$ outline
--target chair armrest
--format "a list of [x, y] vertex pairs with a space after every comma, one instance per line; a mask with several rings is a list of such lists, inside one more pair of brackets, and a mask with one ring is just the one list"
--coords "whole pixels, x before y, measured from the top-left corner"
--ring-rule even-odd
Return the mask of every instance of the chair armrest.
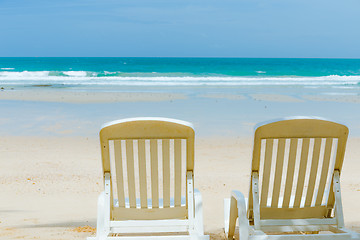
[[247, 216], [246, 201], [244, 195], [239, 191], [233, 190], [231, 194], [232, 196], [232, 198], [236, 199], [238, 211], [239, 230], [240, 237], [242, 235], [240, 231], [242, 230], [244, 230], [243, 234], [248, 235], [249, 222]]
[[226, 208], [231, 208], [229, 209], [224, 209], [224, 211], [229, 211], [228, 214], [225, 214], [225, 218], [227, 215], [229, 219], [225, 219], [225, 232], [227, 236], [228, 239], [233, 239], [233, 238], [235, 231], [236, 223], [236, 219], [238, 219], [239, 225], [239, 238], [242, 239], [248, 239], [249, 233], [249, 222], [246, 215], [246, 203], [244, 195], [239, 191], [231, 191], [230, 207], [228, 203], [225, 207]]

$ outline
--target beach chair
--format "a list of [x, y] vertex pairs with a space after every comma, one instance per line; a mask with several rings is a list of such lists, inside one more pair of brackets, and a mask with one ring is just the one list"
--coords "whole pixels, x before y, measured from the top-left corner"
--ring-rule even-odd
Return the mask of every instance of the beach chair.
[[100, 136], [103, 172], [105, 190], [100, 195], [98, 201], [98, 209], [96, 237], [89, 237], [88, 240], [122, 239], [209, 239], [209, 236], [204, 235], [202, 209], [202, 199], [199, 191], [194, 190], [194, 130], [191, 123], [178, 120], [162, 118], [134, 118], [115, 121], [105, 124], [100, 131]]
[[231, 198], [224, 200], [225, 233], [228, 239], [233, 239], [237, 218], [239, 225], [239, 238], [243, 240], [274, 239], [278, 240], [285, 239], [313, 239], [322, 240], [345, 239], [360, 239], [358, 234], [345, 228], [342, 208], [340, 184], [340, 177], [348, 133], [348, 128], [340, 124], [317, 118], [295, 117], [262, 124], [256, 128], [254, 140], [249, 194], [249, 198], [245, 199], [242, 193], [238, 191], [232, 191]]

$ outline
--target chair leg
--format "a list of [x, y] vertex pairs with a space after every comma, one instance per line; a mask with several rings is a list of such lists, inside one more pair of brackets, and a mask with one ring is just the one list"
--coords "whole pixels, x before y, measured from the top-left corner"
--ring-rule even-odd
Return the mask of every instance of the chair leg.
[[194, 226], [195, 234], [198, 235], [194, 238], [199, 239], [209, 239], [209, 236], [204, 235], [203, 213], [203, 207], [202, 198], [201, 194], [199, 190], [195, 189], [194, 192], [195, 211]]
[[96, 238], [99, 240], [104, 240], [106, 239], [109, 232], [109, 229], [105, 229], [105, 200], [106, 200], [105, 196], [105, 192], [103, 192], [99, 195], [98, 200], [97, 219], [97, 223]]
[[230, 209], [230, 203], [231, 199], [229, 198], [225, 198], [224, 201], [224, 231], [226, 236], [228, 236], [229, 228]]

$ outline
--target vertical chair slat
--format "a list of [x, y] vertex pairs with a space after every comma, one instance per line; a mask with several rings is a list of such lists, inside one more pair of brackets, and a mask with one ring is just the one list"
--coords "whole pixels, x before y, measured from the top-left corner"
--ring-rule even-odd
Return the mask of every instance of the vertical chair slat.
[[276, 168], [275, 172], [274, 185], [272, 198], [272, 202], [271, 206], [274, 207], [278, 207], [279, 195], [280, 191], [282, 174], [284, 158], [285, 146], [285, 139], [279, 139], [278, 144], [277, 156], [276, 163]]
[[333, 190], [334, 188], [333, 182], [334, 174], [333, 174], [329, 177], [331, 178], [330, 189], [329, 196], [328, 194], [327, 207], [328, 211], [326, 215], [327, 217], [331, 217], [334, 209], [332, 208], [334, 208], [335, 200], [335, 195]]
[[134, 165], [134, 161], [133, 144], [133, 140], [126, 140], [126, 148], [127, 168], [128, 184], [129, 198], [130, 207], [134, 208], [136, 207], [136, 203], [135, 184]]
[[311, 206], [314, 190], [316, 178], [318, 167], [320, 153], [321, 143], [321, 138], [315, 138], [313, 151], [311, 168], [309, 182], [307, 191], [306, 196], [305, 203], [305, 207], [307, 207]]
[[309, 149], [310, 139], [308, 138], [304, 138], [302, 141], [302, 146], [300, 160], [299, 171], [296, 189], [294, 204], [294, 207], [300, 207], [302, 196], [305, 179], [306, 169], [308, 158]]
[[116, 175], [117, 181], [117, 190], [119, 207], [125, 207], [125, 199], [124, 188], [123, 169], [122, 159], [121, 148], [121, 140], [115, 140], [114, 143], [115, 164]]
[[324, 155], [324, 159], [322, 167], [321, 176], [320, 180], [319, 187], [315, 204], [316, 206], [321, 205], [324, 193], [325, 187], [327, 181], [328, 173], [330, 162], [331, 150], [332, 148], [333, 138], [326, 138], [325, 150]]
[[290, 142], [289, 158], [288, 162], [288, 166], [287, 170], [285, 187], [283, 203], [282, 206], [285, 207], [289, 207], [290, 200], [292, 188], [293, 186], [294, 173], [296, 157], [297, 150], [298, 140], [297, 138], [292, 138]]
[[146, 165], [146, 159], [145, 144], [145, 140], [143, 139], [139, 139], [138, 142], [138, 148], [139, 168], [139, 172], [140, 192], [140, 200], [141, 208], [147, 208], [147, 184]]
[[262, 207], [266, 207], [267, 203], [269, 186], [270, 176], [271, 165], [273, 152], [273, 139], [266, 139], [265, 154], [264, 162], [263, 177], [262, 182], [261, 197], [260, 206]]
[[174, 158], [175, 178], [175, 191], [174, 195], [175, 207], [180, 206], [181, 206], [181, 139], [175, 139], [174, 142]]
[[[346, 139], [341, 140], [341, 138], [337, 138], [336, 145], [333, 147], [336, 149], [335, 153], [335, 157], [334, 170], [339, 170], [339, 166], [341, 170], [341, 168], [344, 155], [345, 148], [346, 144]], [[333, 183], [334, 176], [334, 172], [330, 177], [330, 189], [327, 201], [327, 208], [328, 210], [327, 217], [331, 217], [335, 203], [335, 195], [333, 190], [334, 188], [334, 181]]]
[[162, 147], [163, 167], [163, 207], [170, 207], [170, 140], [168, 139], [163, 139], [162, 142]]
[[158, 208], [159, 206], [159, 200], [158, 181], [158, 147], [157, 140], [155, 139], [151, 139], [150, 142], [150, 148], [151, 168], [151, 183], [152, 203], [152, 208]]

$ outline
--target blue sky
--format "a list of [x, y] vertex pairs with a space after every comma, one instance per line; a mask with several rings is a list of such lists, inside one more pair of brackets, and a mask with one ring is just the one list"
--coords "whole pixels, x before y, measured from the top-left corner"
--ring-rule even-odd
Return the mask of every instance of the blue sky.
[[77, 56], [82, 57], [194, 57], [319, 57], [360, 58], [360, 1], [355, 0], [197, 0], [52, 0], [0, 0], [0, 57], [42, 57], [53, 56], [66, 57]]

